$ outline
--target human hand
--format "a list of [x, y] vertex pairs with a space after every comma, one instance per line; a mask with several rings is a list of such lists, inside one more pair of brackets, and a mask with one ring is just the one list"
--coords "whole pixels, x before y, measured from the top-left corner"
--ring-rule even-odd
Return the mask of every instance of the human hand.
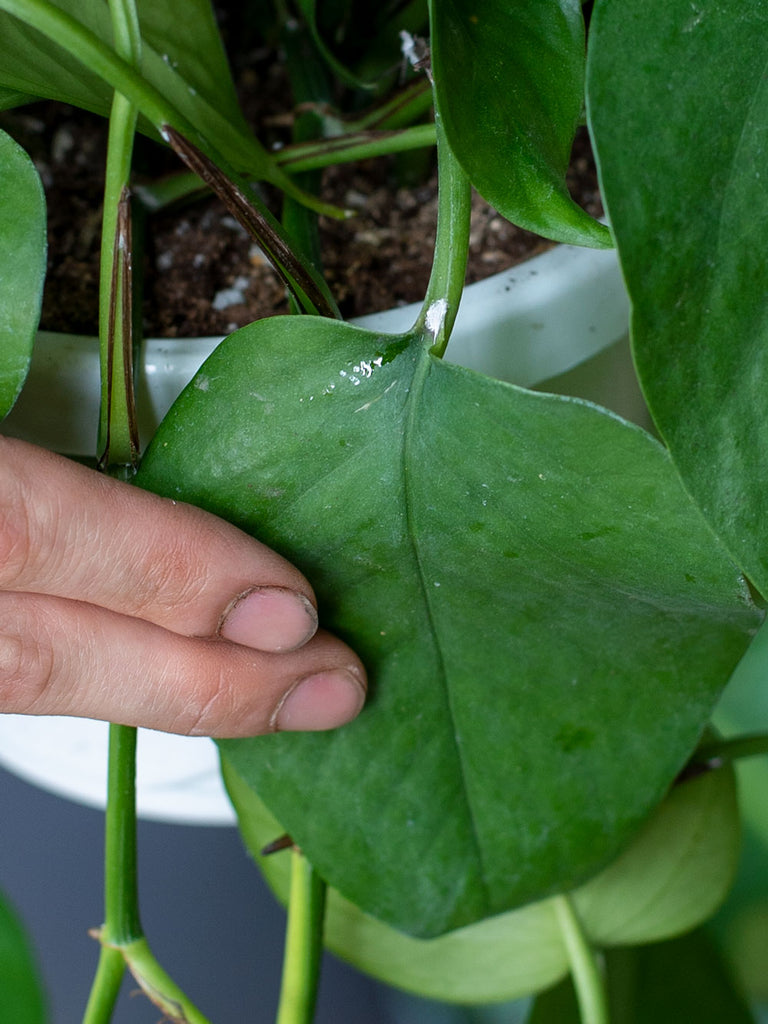
[[282, 557], [218, 518], [186, 504], [173, 502], [96, 473], [80, 465], [20, 441], [0, 437], [0, 712], [89, 717], [184, 734], [235, 737], [281, 730], [331, 729], [354, 718], [364, 702], [366, 679], [362, 663], [343, 642], [317, 629], [314, 593], [304, 577]]

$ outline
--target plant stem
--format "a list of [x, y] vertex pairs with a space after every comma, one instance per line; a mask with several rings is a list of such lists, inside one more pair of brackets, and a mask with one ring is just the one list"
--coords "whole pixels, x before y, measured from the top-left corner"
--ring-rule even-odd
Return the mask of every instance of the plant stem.
[[468, 253], [471, 205], [470, 183], [451, 150], [442, 128], [439, 116], [436, 112], [438, 167], [438, 217], [434, 259], [426, 296], [414, 329], [431, 343], [431, 353], [442, 358], [447, 346], [462, 295]]
[[738, 736], [705, 744], [694, 754], [693, 763], [714, 767], [726, 762], [730, 762], [738, 759], [768, 754], [768, 734], [754, 734]]
[[120, 950], [102, 945], [100, 949], [99, 961], [84, 1014], [82, 1024], [109, 1024], [120, 990], [125, 969], [125, 961]]
[[164, 137], [188, 166], [204, 180], [222, 200], [233, 215], [259, 243], [265, 255], [293, 293], [299, 304], [306, 312], [332, 316], [336, 315], [336, 305], [327, 284], [311, 263], [304, 260], [294, 251], [278, 221], [262, 204], [257, 204], [253, 195], [247, 191], [247, 186], [238, 187], [238, 175], [225, 173], [196, 146], [169, 125], [163, 127]]
[[137, 940], [142, 935], [138, 909], [135, 794], [136, 729], [127, 726], [109, 725], [108, 788], [105, 821], [105, 878], [104, 882], [105, 922], [98, 935], [102, 945], [99, 962], [82, 1024], [104, 1024], [110, 1020], [125, 968], [125, 961], [119, 946]]
[[567, 895], [553, 897], [554, 907], [570, 962], [571, 973], [576, 991], [582, 1024], [609, 1024], [609, 1014], [606, 990], [602, 973], [594, 952], [586, 936], [570, 899]]
[[121, 952], [131, 973], [147, 997], [161, 1010], [168, 1021], [180, 1024], [211, 1024], [210, 1020], [194, 1005], [158, 963], [145, 938], [142, 937], [122, 947]]
[[313, 1018], [321, 965], [325, 898], [325, 884], [299, 850], [293, 849], [292, 854], [290, 896], [280, 999], [276, 1024], [311, 1024]]
[[419, 77], [389, 98], [353, 119], [344, 121], [347, 130], [351, 132], [376, 129], [385, 130], [393, 130], [407, 127], [429, 113], [433, 106], [433, 92], [431, 82], [425, 77]]
[[105, 836], [105, 910], [106, 916], [103, 936], [106, 942], [120, 945], [132, 942], [142, 936], [138, 905], [135, 794], [135, 774], [137, 731], [133, 727], [111, 724], [109, 731], [109, 776]]
[[275, 161], [291, 174], [359, 160], [434, 146], [436, 139], [435, 124], [425, 124], [394, 131], [358, 132], [309, 143], [305, 142], [287, 146], [275, 154]]
[[[98, 447], [100, 468], [128, 478], [138, 465], [139, 445], [133, 383], [133, 335], [132, 266], [129, 188], [133, 144], [137, 121], [137, 109], [125, 96], [115, 91], [110, 115], [102, 227], [99, 324], [101, 363], [101, 404]], [[134, 0], [113, 0], [110, 4], [116, 51], [137, 69], [141, 62], [141, 38]]]

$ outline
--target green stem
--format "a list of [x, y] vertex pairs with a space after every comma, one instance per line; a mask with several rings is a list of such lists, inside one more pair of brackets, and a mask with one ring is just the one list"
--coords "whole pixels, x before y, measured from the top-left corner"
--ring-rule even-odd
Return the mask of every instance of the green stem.
[[570, 899], [565, 895], [553, 897], [553, 904], [569, 959], [571, 972], [577, 996], [582, 1024], [609, 1024], [609, 1014], [606, 989], [601, 970], [594, 952], [586, 936]]
[[397, 153], [434, 146], [436, 139], [435, 124], [424, 124], [400, 130], [373, 132], [357, 132], [309, 143], [305, 142], [287, 146], [274, 155], [277, 162], [291, 174]]
[[430, 112], [433, 106], [433, 89], [427, 77], [420, 77], [381, 103], [355, 118], [344, 122], [345, 129], [351, 132], [375, 129], [388, 130], [401, 129], [413, 124]]
[[142, 935], [138, 907], [135, 794], [136, 728], [110, 724], [109, 735], [108, 785], [105, 821], [105, 890], [105, 922], [98, 935], [103, 947], [82, 1024], [106, 1024], [111, 1018], [125, 968], [125, 962], [118, 946], [137, 940]]
[[298, 849], [293, 849], [292, 856], [289, 908], [280, 999], [276, 1024], [311, 1024], [314, 1014], [323, 946], [323, 929], [326, 887], [309, 862]]
[[158, 963], [143, 935], [139, 914], [138, 895], [135, 796], [136, 728], [110, 724], [108, 790], [105, 835], [105, 922], [98, 935], [102, 947], [98, 967], [82, 1024], [109, 1024], [126, 965], [145, 994], [163, 1013], [169, 1021], [191, 1024], [211, 1024]]
[[137, 731], [134, 727], [111, 724], [109, 731], [109, 775], [105, 833], [105, 921], [103, 936], [105, 942], [120, 945], [134, 941], [142, 935], [138, 904], [137, 854], [135, 799], [135, 775]]
[[458, 309], [463, 289], [469, 243], [471, 203], [471, 191], [469, 181], [452, 152], [437, 116], [436, 121], [438, 161], [438, 217], [434, 259], [426, 296], [414, 329], [430, 342], [432, 354], [442, 357], [447, 346]]
[[694, 754], [693, 764], [702, 764], [712, 767], [743, 758], [764, 755], [768, 754], [768, 734], [756, 734], [752, 735], [744, 735], [705, 744]]
[[125, 960], [119, 950], [101, 945], [99, 961], [84, 1014], [82, 1024], [109, 1024], [119, 993], [125, 971]]
[[[118, 475], [131, 476], [138, 463], [139, 446], [133, 384], [133, 314], [129, 186], [134, 137], [137, 123], [137, 108], [125, 97], [116, 91], [110, 115], [102, 228], [99, 325], [101, 362], [101, 407], [99, 429], [99, 468], [116, 470]], [[111, 5], [116, 51], [138, 69], [141, 62], [141, 39], [134, 0], [112, 0]]]
[[133, 190], [134, 194], [148, 212], [153, 214], [175, 203], [193, 199], [209, 193], [208, 188], [194, 172], [183, 171], [149, 183], [135, 185]]
[[211, 1024], [210, 1020], [194, 1005], [159, 964], [144, 937], [121, 947], [121, 952], [131, 973], [147, 997], [161, 1010], [168, 1021], [180, 1024]]

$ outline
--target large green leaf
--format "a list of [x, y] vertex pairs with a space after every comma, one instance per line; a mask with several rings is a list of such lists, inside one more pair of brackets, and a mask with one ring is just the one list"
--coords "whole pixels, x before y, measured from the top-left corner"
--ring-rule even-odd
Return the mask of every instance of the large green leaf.
[[47, 1020], [46, 1001], [36, 962], [26, 933], [16, 914], [0, 894], [0, 1024], [43, 1024]]
[[[572, 894], [585, 933], [596, 944], [646, 942], [671, 937], [704, 921], [724, 897], [732, 879], [739, 843], [739, 828], [733, 771], [729, 769], [705, 775], [674, 788], [618, 859]], [[480, 1003], [507, 1000], [529, 995], [551, 985], [568, 971], [568, 958], [551, 901], [542, 901], [459, 929], [435, 939], [416, 939], [375, 920], [330, 888], [326, 905], [325, 942], [336, 954], [383, 981], [418, 994], [447, 1001]], [[290, 884], [290, 858], [285, 852], [261, 857], [259, 852], [283, 832], [282, 827], [224, 756], [221, 767], [244, 840], [279, 899], [287, 903]]]
[[46, 266], [46, 213], [44, 192], [38, 175], [30, 157], [7, 135], [0, 130], [0, 418], [6, 415], [15, 402], [28, 371], [33, 343], [39, 320]]
[[768, 447], [768, 307], [764, 299], [768, 282], [768, 167], [765, 142], [768, 125], [768, 7], [760, 0], [691, 2], [687, 0], [606, 0], [596, 6], [590, 35], [589, 110], [601, 173], [601, 182], [632, 303], [632, 335], [639, 376], [653, 415], [688, 487], [742, 569], [768, 595], [768, 462], [763, 456]]
[[612, 245], [609, 231], [582, 210], [569, 196], [565, 179], [572, 143], [583, 109], [585, 34], [580, 0], [544, 0], [523, 4], [497, 0], [433, 0], [431, 7], [431, 48], [436, 104], [452, 149], [471, 181], [484, 198], [513, 223], [558, 241], [601, 247]]
[[282, 551], [305, 571], [317, 589], [325, 623], [350, 639], [370, 669], [370, 706], [353, 725], [329, 734], [277, 735], [225, 743], [226, 753], [331, 884], [373, 915], [415, 934], [433, 935], [577, 884], [611, 858], [661, 796], [697, 740], [712, 706], [759, 620], [743, 585], [680, 485], [665, 452], [646, 433], [586, 403], [517, 389], [433, 358], [418, 338], [386, 337], [345, 324], [309, 317], [260, 320], [229, 337], [185, 391], [152, 444], [139, 478], [145, 487], [213, 509]]

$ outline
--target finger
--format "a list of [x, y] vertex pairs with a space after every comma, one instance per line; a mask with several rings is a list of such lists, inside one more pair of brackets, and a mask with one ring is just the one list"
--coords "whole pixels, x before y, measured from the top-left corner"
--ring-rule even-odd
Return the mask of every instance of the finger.
[[318, 730], [334, 728], [356, 717], [365, 698], [365, 672], [358, 659], [340, 640], [321, 632], [297, 652], [278, 654], [257, 651], [217, 638], [184, 637], [141, 619], [131, 618], [88, 604], [32, 594], [0, 593], [0, 712], [88, 717], [191, 735], [222, 737], [248, 736], [278, 730]]
[[188, 505], [168, 500], [103, 476], [69, 460], [15, 440], [0, 438], [0, 589], [43, 593], [103, 606], [124, 615], [141, 617], [179, 633], [209, 636], [217, 632], [231, 640], [268, 651], [292, 650], [307, 641], [317, 626], [314, 594], [302, 574], [276, 553], [220, 519]]

